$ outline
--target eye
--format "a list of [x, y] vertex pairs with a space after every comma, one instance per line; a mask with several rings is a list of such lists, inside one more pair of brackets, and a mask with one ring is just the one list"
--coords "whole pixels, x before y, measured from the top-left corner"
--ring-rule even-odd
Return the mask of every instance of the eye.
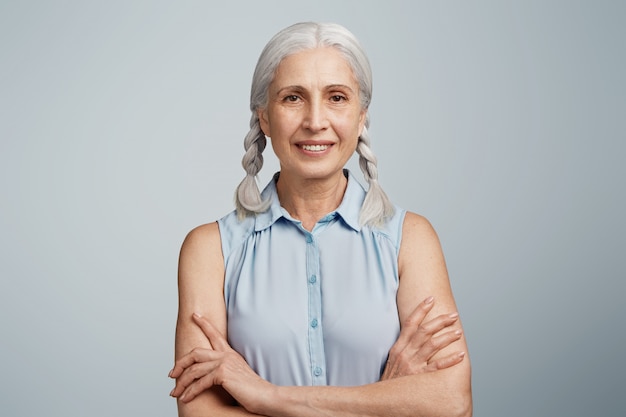
[[339, 103], [343, 101], [346, 101], [347, 99], [348, 98], [343, 95], [339, 94], [335, 94], [331, 96], [330, 99], [332, 102]]
[[295, 95], [291, 94], [293, 95], [288, 95], [283, 98], [283, 101], [290, 102], [296, 102], [299, 100], [299, 96]]

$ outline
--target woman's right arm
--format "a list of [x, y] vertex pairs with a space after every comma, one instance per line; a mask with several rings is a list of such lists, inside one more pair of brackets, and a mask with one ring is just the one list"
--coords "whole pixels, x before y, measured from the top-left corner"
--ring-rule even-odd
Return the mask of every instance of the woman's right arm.
[[[217, 223], [210, 223], [196, 228], [187, 235], [181, 249], [178, 272], [179, 306], [175, 344], [175, 356], [177, 360], [196, 348], [211, 348], [209, 341], [202, 331], [193, 321], [192, 316], [194, 312], [209, 318], [223, 336], [227, 334], [227, 322], [225, 302], [223, 294], [224, 280], [224, 266], [219, 229]], [[235, 405], [232, 397], [222, 388], [218, 386], [204, 391], [193, 400], [187, 403], [177, 400], [179, 416], [184, 417], [232, 416], [253, 416], [244, 409]]]

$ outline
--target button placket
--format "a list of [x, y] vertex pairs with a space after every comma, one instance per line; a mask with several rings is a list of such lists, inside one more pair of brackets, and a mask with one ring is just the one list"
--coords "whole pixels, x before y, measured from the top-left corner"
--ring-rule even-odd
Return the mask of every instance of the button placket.
[[308, 286], [308, 336], [311, 370], [311, 374], [313, 385], [327, 385], [327, 380], [325, 372], [326, 364], [323, 340], [322, 324], [321, 319], [321, 290], [319, 278], [319, 249], [313, 235], [306, 231], [306, 255]]

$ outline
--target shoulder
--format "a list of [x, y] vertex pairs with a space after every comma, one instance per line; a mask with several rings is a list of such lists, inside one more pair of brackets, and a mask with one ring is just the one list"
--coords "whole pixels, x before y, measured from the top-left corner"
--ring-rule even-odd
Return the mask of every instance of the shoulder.
[[436, 269], [441, 271], [445, 271], [445, 262], [440, 242], [437, 234], [435, 230], [428, 219], [423, 216], [411, 212], [407, 212], [404, 218], [402, 229], [402, 236], [399, 257], [399, 263], [400, 273], [410, 271], [420, 270], [424, 272], [431, 269]]
[[[179, 281], [190, 275], [195, 277], [199, 271], [215, 270], [223, 268], [223, 260], [220, 235], [219, 228], [217, 222], [213, 222], [199, 226], [191, 230], [186, 236], [181, 247], [179, 261]], [[201, 276], [206, 275], [202, 272]]]
[[455, 311], [454, 302], [450, 286], [444, 255], [437, 234], [428, 219], [414, 213], [407, 213], [403, 225], [403, 234], [398, 263], [400, 286], [398, 292], [398, 304], [401, 317], [407, 317], [419, 302], [429, 296], [433, 296], [438, 300], [436, 312]]
[[193, 252], [214, 247], [215, 245], [219, 246], [220, 240], [219, 226], [217, 222], [211, 222], [213, 223], [204, 224], [196, 227], [187, 234], [182, 245], [181, 252]]
[[427, 245], [439, 245], [439, 240], [436, 232], [429, 220], [424, 216], [411, 212], [406, 212], [402, 226], [402, 246]]
[[222, 310], [220, 296], [222, 292], [224, 269], [219, 230], [217, 222], [214, 222], [196, 227], [188, 233], [181, 247], [178, 269], [179, 309], [179, 319], [183, 319], [182, 324], [190, 328], [194, 328], [191, 318], [192, 312], [197, 312], [208, 317], [218, 317], [220, 321], [220, 330], [224, 329], [222, 323], [224, 314]]
[[405, 216], [404, 227], [407, 228], [432, 228], [430, 221], [425, 217], [419, 214], [413, 212], [407, 211]]

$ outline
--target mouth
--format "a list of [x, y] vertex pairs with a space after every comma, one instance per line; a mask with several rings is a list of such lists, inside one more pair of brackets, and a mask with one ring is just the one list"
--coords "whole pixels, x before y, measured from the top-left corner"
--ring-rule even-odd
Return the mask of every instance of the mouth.
[[331, 145], [298, 145], [300, 148], [306, 151], [313, 152], [322, 152], [328, 149]]

